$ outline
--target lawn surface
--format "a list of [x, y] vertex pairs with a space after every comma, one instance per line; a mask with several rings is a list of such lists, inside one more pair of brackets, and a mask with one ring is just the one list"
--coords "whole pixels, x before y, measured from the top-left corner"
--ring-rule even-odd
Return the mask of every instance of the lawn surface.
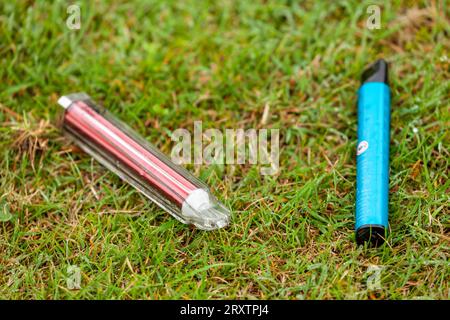
[[[0, 10], [0, 298], [39, 299], [89, 298], [126, 299], [212, 298], [265, 299], [380, 299], [449, 298], [449, 160], [450, 156], [449, 75], [449, 24], [445, 1], [352, 1], [225, 1], [113, 2], [81, 2], [81, 30], [70, 30], [65, 24], [67, 16], [65, 2], [25, 1], [1, 1]], [[85, 91], [166, 153], [171, 151], [170, 133], [179, 127], [193, 131], [193, 121], [203, 121], [203, 128], [280, 128], [280, 173], [275, 176], [261, 176], [257, 165], [188, 166], [195, 174], [212, 186], [221, 200], [234, 210], [230, 227], [206, 233], [181, 224], [79, 150], [56, 129], [54, 120], [60, 107], [55, 103], [60, 95], [79, 91]], [[355, 246], [354, 238], [356, 115], [356, 93], [363, 67], [382, 56], [391, 63], [392, 112], [390, 182], [390, 234], [387, 245], [377, 250]], [[374, 2], [381, 4], [381, 30], [366, 29], [367, 7]], [[72, 265], [81, 271], [80, 289], [69, 289], [73, 273]], [[265, 106], [269, 112], [265, 124], [261, 124]]]

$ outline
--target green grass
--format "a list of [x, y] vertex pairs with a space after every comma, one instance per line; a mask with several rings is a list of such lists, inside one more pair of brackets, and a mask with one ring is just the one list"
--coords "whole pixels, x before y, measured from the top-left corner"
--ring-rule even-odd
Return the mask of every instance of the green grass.
[[[69, 30], [66, 26], [66, 2], [30, 1], [0, 3], [0, 299], [65, 299], [69, 298], [132, 299], [222, 299], [380, 299], [449, 298], [449, 155], [449, 24], [445, 1], [351, 1], [240, 1], [140, 1], [90, 4], [82, 1], [82, 30]], [[171, 149], [170, 132], [178, 128], [193, 129], [193, 121], [203, 121], [203, 128], [280, 128], [281, 142], [280, 175], [263, 178], [255, 166], [203, 166], [189, 169], [214, 188], [220, 199], [234, 210], [230, 227], [212, 232], [199, 231], [176, 221], [71, 144], [54, 125], [60, 95], [84, 90], [168, 154]], [[391, 61], [392, 107], [390, 197], [391, 232], [386, 246], [376, 249], [357, 247], [354, 242], [356, 95], [362, 68], [380, 56]], [[367, 6], [375, 2], [382, 6], [382, 29], [366, 30]], [[77, 265], [82, 271], [81, 290], [68, 290], [66, 281], [69, 265]], [[367, 269], [372, 265], [381, 266], [381, 289], [369, 290]], [[259, 125], [266, 103], [271, 107], [267, 125]]]

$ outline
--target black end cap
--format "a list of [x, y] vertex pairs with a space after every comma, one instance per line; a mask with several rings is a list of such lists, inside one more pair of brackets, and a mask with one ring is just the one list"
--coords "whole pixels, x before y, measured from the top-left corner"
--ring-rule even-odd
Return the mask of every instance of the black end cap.
[[368, 242], [369, 246], [377, 247], [381, 245], [385, 242], [386, 232], [385, 227], [381, 225], [364, 225], [356, 230], [356, 241], [358, 245], [363, 245]]
[[382, 82], [388, 85], [388, 66], [387, 62], [383, 59], [379, 59], [374, 63], [370, 66], [363, 72], [361, 81], [364, 85], [364, 83], [373, 82]]

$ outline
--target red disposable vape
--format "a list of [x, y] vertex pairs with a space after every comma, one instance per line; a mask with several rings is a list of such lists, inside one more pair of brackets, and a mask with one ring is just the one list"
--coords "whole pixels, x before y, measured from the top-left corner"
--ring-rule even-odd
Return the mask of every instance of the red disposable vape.
[[93, 102], [89, 96], [83, 93], [76, 93], [60, 97], [58, 102], [65, 110], [63, 115], [62, 128], [82, 149], [135, 188], [183, 223], [193, 224], [202, 230], [211, 230], [223, 227], [228, 224], [230, 213], [210, 192], [207, 186], [184, 169], [173, 162], [153, 146], [103, 108]]

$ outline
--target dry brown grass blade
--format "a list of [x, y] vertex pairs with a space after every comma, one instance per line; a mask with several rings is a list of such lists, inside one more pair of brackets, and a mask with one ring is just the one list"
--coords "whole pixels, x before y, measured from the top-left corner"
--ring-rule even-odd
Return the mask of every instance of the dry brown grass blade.
[[0, 104], [0, 110], [4, 113], [8, 115], [16, 120], [22, 120], [22, 116], [12, 110], [1, 103]]
[[[14, 140], [11, 147], [17, 153], [16, 162], [20, 161], [24, 157], [28, 157], [31, 163], [33, 169], [35, 172], [35, 161], [37, 156], [45, 152], [48, 148], [48, 134], [53, 128], [53, 127], [48, 120], [40, 120], [38, 123], [34, 122], [23, 121], [14, 128], [16, 132]], [[38, 164], [41, 165], [43, 157], [41, 157]]]
[[408, 9], [405, 14], [400, 16], [391, 23], [391, 26], [396, 26], [400, 25], [409, 27], [422, 25], [425, 24], [433, 24], [439, 14], [437, 7], [433, 6], [432, 7], [422, 8], [424, 9], [414, 8]]

